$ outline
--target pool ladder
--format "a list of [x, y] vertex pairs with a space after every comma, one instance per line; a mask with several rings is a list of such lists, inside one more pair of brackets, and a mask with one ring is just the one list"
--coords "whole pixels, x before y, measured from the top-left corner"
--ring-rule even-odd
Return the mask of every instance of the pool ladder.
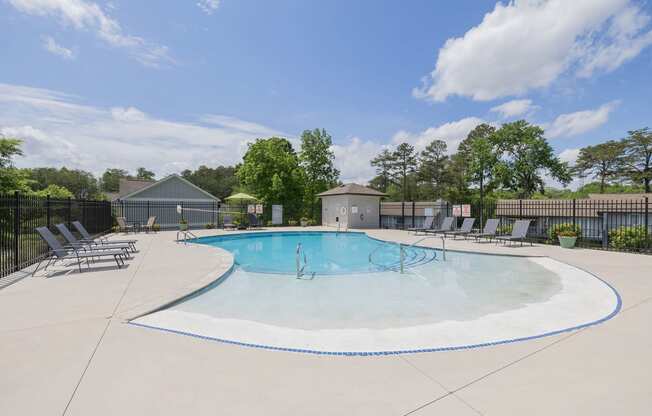
[[[176, 236], [177, 244], [180, 240], [181, 241], [185, 244], [187, 244], [187, 240], [190, 238], [194, 239], [198, 237], [191, 232], [187, 230], [183, 231], [178, 231]], [[181, 234], [181, 239], [179, 237]]]

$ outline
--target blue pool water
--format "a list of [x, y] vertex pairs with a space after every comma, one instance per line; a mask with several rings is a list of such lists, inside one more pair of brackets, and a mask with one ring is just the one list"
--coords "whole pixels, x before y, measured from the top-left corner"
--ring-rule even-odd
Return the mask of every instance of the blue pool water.
[[[362, 233], [310, 232], [279, 232], [277, 233], [261, 233], [220, 236], [196, 239], [196, 242], [222, 248], [234, 254], [236, 264], [244, 270], [249, 272], [283, 274], [296, 274], [296, 245], [301, 244], [306, 262], [305, 273], [324, 275], [372, 272], [398, 269], [400, 262], [400, 251], [397, 245], [373, 239]], [[404, 252], [404, 267], [411, 267], [426, 264], [437, 259], [437, 251], [415, 247], [407, 247]], [[302, 266], [304, 257], [301, 256]]]

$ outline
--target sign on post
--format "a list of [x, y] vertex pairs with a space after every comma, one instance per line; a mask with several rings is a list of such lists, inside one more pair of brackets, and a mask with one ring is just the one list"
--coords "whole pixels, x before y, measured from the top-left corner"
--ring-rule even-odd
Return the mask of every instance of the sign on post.
[[257, 204], [255, 207], [255, 213], [258, 214], [263, 214], [263, 205], [261, 204]]
[[458, 217], [462, 216], [462, 206], [460, 205], [453, 205], [452, 210], [452, 216], [454, 217]]
[[250, 214], [254, 214], [256, 213], [256, 209], [254, 204], [249, 204], [247, 208], [247, 212]]
[[467, 204], [463, 204], [465, 205], [462, 205], [462, 215], [460, 216], [467, 218], [467, 217], [471, 217], [471, 205]]

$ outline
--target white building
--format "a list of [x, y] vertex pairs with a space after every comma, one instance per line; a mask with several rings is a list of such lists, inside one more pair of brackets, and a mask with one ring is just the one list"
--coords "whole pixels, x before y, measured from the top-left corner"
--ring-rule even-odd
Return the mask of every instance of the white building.
[[319, 194], [318, 195], [322, 200], [322, 225], [332, 227], [340, 226], [346, 228], [379, 228], [380, 220], [380, 199], [387, 195], [371, 188], [352, 183], [342, 185]]

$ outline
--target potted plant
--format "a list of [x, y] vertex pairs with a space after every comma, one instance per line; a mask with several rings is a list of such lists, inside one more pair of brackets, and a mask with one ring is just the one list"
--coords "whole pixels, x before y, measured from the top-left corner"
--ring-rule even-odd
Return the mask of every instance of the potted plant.
[[186, 219], [182, 218], [181, 218], [179, 222], [179, 230], [182, 231], [187, 231], [188, 229], [188, 223]]
[[303, 217], [300, 219], [300, 223], [302, 227], [305, 227], [309, 225], [309, 221], [310, 221], [307, 217]]
[[574, 247], [576, 243], [578, 235], [576, 231], [572, 230], [565, 230], [557, 233], [558, 239], [561, 247], [564, 248], [570, 249]]

